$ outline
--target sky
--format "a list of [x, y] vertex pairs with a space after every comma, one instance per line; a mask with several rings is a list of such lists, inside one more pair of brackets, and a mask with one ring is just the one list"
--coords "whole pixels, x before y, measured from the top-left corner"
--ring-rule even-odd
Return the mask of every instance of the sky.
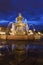
[[[3, 23], [7, 24], [8, 22], [15, 21], [15, 19], [20, 11], [21, 14], [22, 12], [23, 17], [28, 20], [28, 24], [32, 24], [35, 25], [36, 29], [41, 30], [43, 30], [43, 0], [0, 0], [0, 25], [5, 25], [1, 23]], [[36, 28], [36, 26], [37, 26], [37, 27]]]

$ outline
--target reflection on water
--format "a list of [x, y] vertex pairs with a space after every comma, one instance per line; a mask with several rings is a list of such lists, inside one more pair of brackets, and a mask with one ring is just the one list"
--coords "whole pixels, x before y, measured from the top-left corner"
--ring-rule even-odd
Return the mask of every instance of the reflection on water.
[[[6, 45], [0, 44], [0, 64], [4, 63], [4, 65], [10, 64], [8, 65], [15, 65], [13, 64], [18, 65], [19, 63], [23, 63], [23, 61], [25, 65], [25, 59], [27, 62], [27, 59], [29, 63], [32, 61], [28, 58], [32, 57], [30, 58], [35, 58], [34, 62], [32, 59], [33, 63], [37, 60], [36, 59], [42, 58], [43, 60], [43, 40], [42, 39], [38, 41], [14, 41], [12, 42], [8, 41], [8, 43], [12, 43], [13, 44]], [[30, 60], [30, 61], [29, 62], [29, 60]], [[38, 61], [39, 63], [39, 60]], [[30, 64], [30, 65], [31, 65], [32, 64]]]

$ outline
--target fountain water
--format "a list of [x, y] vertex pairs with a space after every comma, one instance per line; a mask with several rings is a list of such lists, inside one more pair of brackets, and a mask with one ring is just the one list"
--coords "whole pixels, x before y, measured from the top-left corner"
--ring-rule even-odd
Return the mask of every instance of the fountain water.
[[9, 34], [10, 28], [13, 22], [10, 22], [7, 27], [6, 34]]
[[33, 25], [31, 24], [29, 25], [29, 29], [30, 29], [31, 25], [34, 32], [35, 30], [35, 29]]

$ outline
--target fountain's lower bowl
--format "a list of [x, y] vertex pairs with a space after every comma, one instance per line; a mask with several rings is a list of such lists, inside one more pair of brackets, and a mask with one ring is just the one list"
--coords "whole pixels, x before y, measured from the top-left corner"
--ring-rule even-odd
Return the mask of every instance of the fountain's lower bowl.
[[10, 40], [34, 40], [35, 39], [34, 35], [28, 35], [30, 36], [26, 35], [21, 36], [17, 35], [19, 36], [11, 35], [0, 35], [0, 39], [7, 40], [5, 39]]

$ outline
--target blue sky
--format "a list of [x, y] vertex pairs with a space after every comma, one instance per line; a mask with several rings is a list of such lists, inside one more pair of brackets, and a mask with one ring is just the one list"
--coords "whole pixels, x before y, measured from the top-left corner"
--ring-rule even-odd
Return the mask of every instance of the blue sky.
[[[26, 18], [27, 19], [29, 24], [33, 24], [37, 26], [39, 26], [38, 29], [43, 30], [43, 0], [0, 0], [0, 25], [4, 25], [6, 23], [9, 21], [10, 23], [10, 21], [14, 21], [16, 16], [17, 16], [19, 12], [21, 12], [25, 19]], [[3, 23], [4, 24], [2, 24], [2, 23]]]

